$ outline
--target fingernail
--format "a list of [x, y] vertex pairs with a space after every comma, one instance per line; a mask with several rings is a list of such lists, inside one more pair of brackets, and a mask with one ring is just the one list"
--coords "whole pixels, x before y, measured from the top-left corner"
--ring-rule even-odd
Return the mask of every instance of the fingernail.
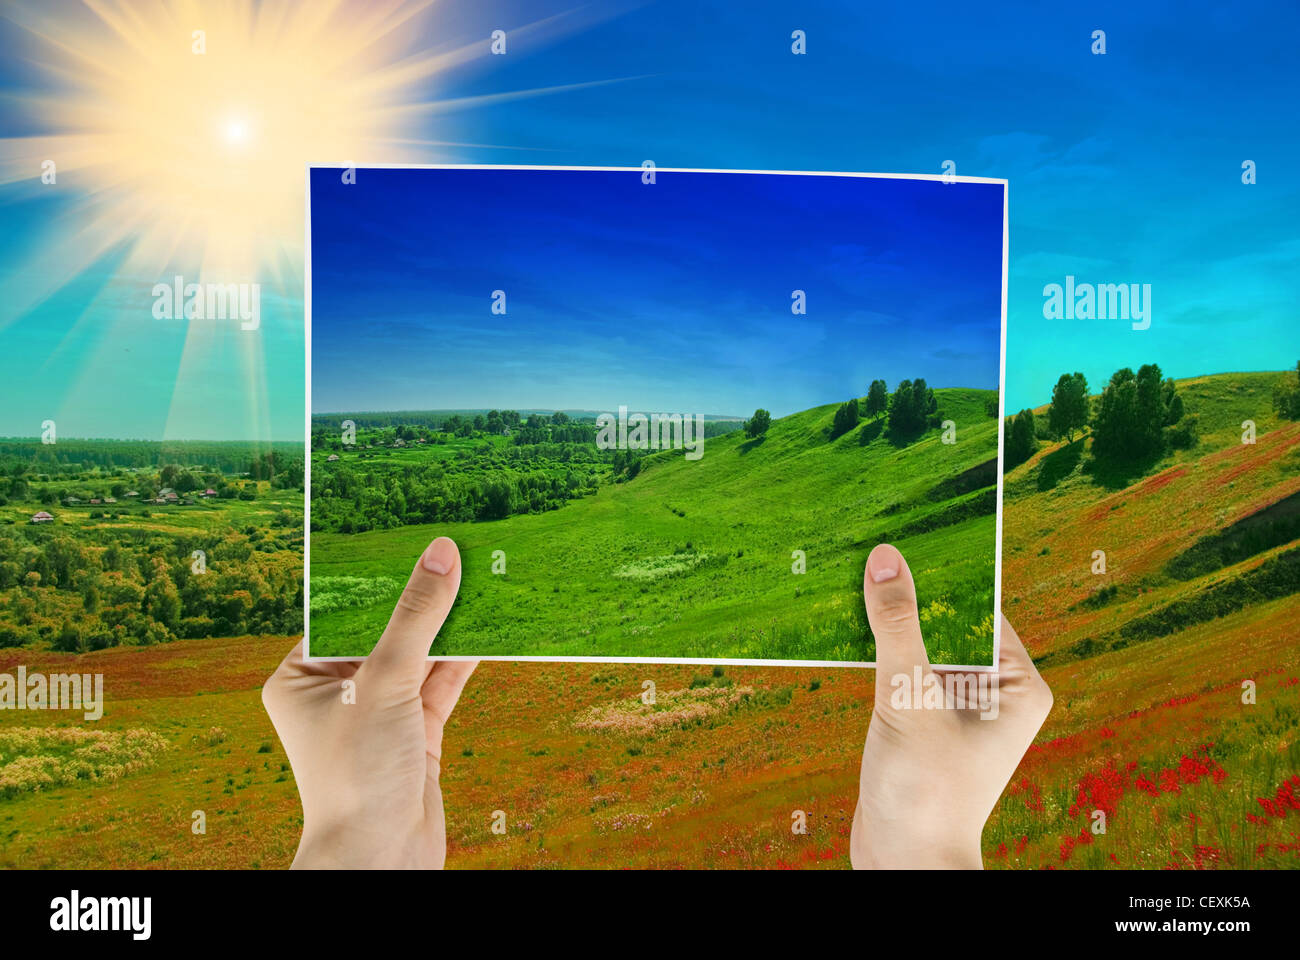
[[455, 549], [451, 540], [445, 537], [438, 537], [426, 548], [421, 561], [422, 565], [427, 571], [440, 576], [448, 573], [455, 560]]
[[873, 583], [882, 583], [896, 578], [899, 573], [899, 568], [895, 558], [896, 551], [881, 544], [870, 555], [867, 563], [869, 575]]

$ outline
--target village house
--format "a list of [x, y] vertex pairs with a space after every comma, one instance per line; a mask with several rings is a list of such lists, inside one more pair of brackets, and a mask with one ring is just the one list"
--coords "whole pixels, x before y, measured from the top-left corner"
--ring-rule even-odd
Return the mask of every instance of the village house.
[[125, 497], [130, 498], [139, 498], [139, 492], [134, 490], [126, 492]]
[[32, 516], [30, 522], [34, 524], [50, 522], [54, 519], [53, 515], [45, 511], [40, 511], [33, 515]]
[[326, 458], [326, 462], [334, 462], [340, 459], [337, 454], [331, 454]]
[[204, 498], [208, 498], [217, 496], [217, 491], [211, 488], [207, 488], [199, 495]]
[[74, 496], [69, 496], [64, 499], [64, 503], [67, 505], [73, 505], [80, 504], [81, 500]]

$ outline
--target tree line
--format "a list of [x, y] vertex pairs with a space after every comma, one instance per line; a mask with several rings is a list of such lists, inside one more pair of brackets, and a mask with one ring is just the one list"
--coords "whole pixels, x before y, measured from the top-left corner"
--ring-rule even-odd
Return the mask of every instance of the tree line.
[[[864, 416], [872, 420], [886, 417], [887, 432], [897, 440], [913, 439], [921, 433], [940, 424], [941, 418], [936, 397], [923, 378], [902, 380], [891, 395], [885, 379], [872, 380], [864, 399], [853, 398], [840, 405], [833, 415], [829, 436], [832, 441], [857, 427]], [[750, 419], [744, 422], [743, 429], [749, 437], [760, 437], [765, 435], [771, 424], [771, 415], [766, 409], [758, 408]], [[996, 406], [991, 416], [996, 416]]]
[[1087, 378], [1080, 372], [1061, 375], [1053, 389], [1044, 427], [1031, 409], [1024, 409], [1005, 421], [1005, 465], [1008, 470], [1028, 460], [1037, 449], [1040, 431], [1050, 438], [1071, 443], [1087, 429], [1091, 434], [1093, 458], [1127, 466], [1156, 458], [1168, 450], [1194, 447], [1199, 437], [1198, 417], [1186, 413], [1174, 379], [1164, 377], [1158, 364], [1145, 364], [1135, 372], [1127, 366], [1114, 372], [1099, 396], [1090, 396]]

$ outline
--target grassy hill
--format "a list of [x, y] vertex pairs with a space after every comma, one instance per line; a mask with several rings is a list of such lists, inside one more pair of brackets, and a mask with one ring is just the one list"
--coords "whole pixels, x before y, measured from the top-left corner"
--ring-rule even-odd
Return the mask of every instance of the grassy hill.
[[[1177, 383], [1188, 413], [1200, 419], [1200, 441], [1193, 449], [1175, 451], [1128, 477], [1099, 474], [1089, 455], [1089, 439], [1047, 445], [1007, 476], [1005, 486], [1004, 565], [1008, 617], [1036, 640], [1033, 651], [1042, 663], [1060, 662], [1148, 641], [1268, 600], [1295, 595], [1300, 583], [1300, 424], [1279, 421], [1272, 412], [1271, 390], [1281, 373], [1250, 373], [1198, 377]], [[1242, 443], [1243, 422], [1253, 419], [1258, 433], [1254, 444]], [[1105, 553], [1105, 573], [1093, 573], [1095, 550]]]
[[[988, 390], [935, 390], [942, 417], [956, 423], [956, 443], [944, 444], [937, 428], [903, 444], [883, 434], [883, 421], [868, 422], [831, 440], [834, 403], [775, 420], [764, 439], [750, 440], [737, 432], [708, 440], [701, 461], [687, 461], [679, 450], [651, 455], [635, 478], [555, 511], [491, 522], [416, 526], [351, 535], [316, 533], [311, 537], [311, 648], [314, 655], [365, 655], [381, 632], [415, 559], [433, 536], [451, 535], [461, 547], [466, 572], [457, 605], [432, 652], [465, 655], [662, 656], [860, 661], [875, 659], [861, 601], [862, 568], [871, 545], [889, 539], [904, 549], [919, 582], [933, 660], [974, 665], [991, 661], [996, 494], [997, 421], [985, 412]], [[492, 573], [494, 551], [504, 551], [506, 574]], [[794, 574], [795, 550], [806, 555], [806, 573]]]

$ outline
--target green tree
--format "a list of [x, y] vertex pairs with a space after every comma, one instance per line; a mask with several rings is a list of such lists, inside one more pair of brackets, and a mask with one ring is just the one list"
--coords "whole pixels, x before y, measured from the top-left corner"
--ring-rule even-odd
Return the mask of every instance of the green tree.
[[1118, 459], [1131, 459], [1140, 448], [1139, 423], [1140, 418], [1136, 377], [1132, 369], [1127, 367], [1116, 371], [1098, 399], [1093, 422], [1093, 452], [1096, 457]]
[[54, 650], [62, 652], [79, 652], [82, 648], [81, 633], [71, 621], [65, 620], [58, 636], [54, 638], [52, 645]]
[[1007, 418], [1007, 431], [1005, 445], [1005, 467], [1009, 469], [1026, 461], [1031, 457], [1037, 447], [1034, 413], [1029, 409], [1022, 409], [1016, 416]]
[[1275, 385], [1273, 393], [1273, 402], [1274, 408], [1279, 417], [1292, 420], [1300, 420], [1300, 362], [1296, 363], [1296, 377], [1285, 376]]
[[753, 438], [765, 435], [771, 424], [771, 416], [768, 410], [758, 408], [750, 419], [745, 422], [745, 432], [747, 436]]
[[1128, 461], [1136, 461], [1164, 453], [1166, 439], [1164, 428], [1173, 418], [1182, 419], [1182, 403], [1172, 382], [1163, 380], [1159, 365], [1145, 364], [1135, 374], [1130, 367], [1115, 372], [1098, 400], [1093, 422], [1093, 452], [1096, 457]]
[[837, 409], [833, 417], [831, 433], [831, 439], [835, 439], [856, 427], [860, 418], [858, 400], [854, 398], [844, 403]]
[[154, 575], [144, 592], [143, 603], [144, 611], [147, 616], [170, 629], [174, 629], [179, 622], [181, 611], [181, 602], [179, 593], [161, 560], [155, 560]]
[[1072, 375], [1062, 374], [1053, 390], [1052, 399], [1048, 412], [1048, 427], [1052, 435], [1058, 438], [1065, 436], [1068, 442], [1072, 443], [1074, 431], [1084, 428], [1088, 422], [1089, 407], [1088, 384], [1084, 374], [1077, 372]]
[[889, 402], [889, 395], [886, 382], [882, 379], [872, 380], [867, 394], [865, 411], [867, 416], [876, 420], [887, 411]]
[[932, 389], [928, 388], [925, 380], [920, 378], [914, 380], [903, 380], [891, 396], [889, 404], [888, 425], [890, 432], [897, 437], [909, 437], [923, 432], [937, 417], [937, 402]]

